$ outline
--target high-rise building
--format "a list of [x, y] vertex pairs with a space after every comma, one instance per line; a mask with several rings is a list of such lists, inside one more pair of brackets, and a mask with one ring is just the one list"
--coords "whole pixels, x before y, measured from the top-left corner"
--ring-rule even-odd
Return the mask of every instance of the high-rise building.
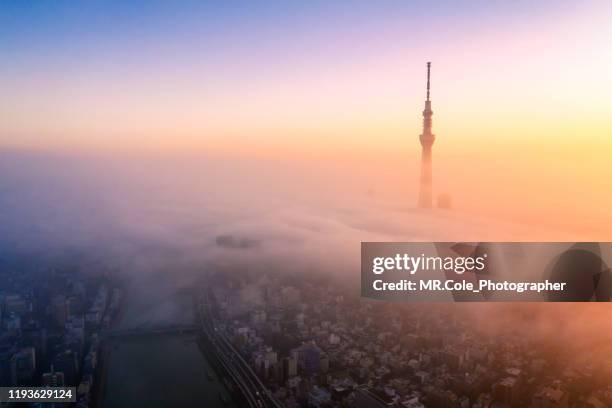
[[291, 378], [297, 376], [297, 361], [295, 358], [291, 357], [285, 357], [283, 360], [283, 377], [284, 381], [286, 381]]
[[35, 349], [32, 347], [25, 347], [13, 355], [10, 362], [11, 375], [12, 379], [12, 385], [17, 385], [21, 386], [30, 385], [36, 372], [36, 366]]
[[57, 327], [64, 327], [67, 316], [66, 300], [65, 296], [61, 295], [55, 295], [51, 300], [51, 312], [53, 321]]
[[19, 294], [10, 294], [5, 297], [4, 301], [5, 305], [4, 306], [6, 313], [13, 313], [16, 315], [21, 316], [25, 314], [29, 309], [29, 305], [27, 301]]
[[300, 347], [291, 350], [291, 355], [297, 362], [298, 367], [304, 375], [308, 376], [316, 374], [320, 371], [320, 362], [321, 350], [313, 343], [302, 344]]
[[60, 387], [64, 386], [64, 373], [55, 371], [53, 365], [51, 365], [51, 371], [42, 375], [42, 384], [45, 386]]
[[326, 354], [322, 354], [320, 357], [320, 369], [322, 373], [327, 373], [329, 370], [329, 358]]
[[423, 131], [420, 137], [420, 142], [422, 147], [421, 166], [420, 188], [418, 202], [419, 208], [432, 208], [432, 146], [435, 140], [435, 136], [432, 132], [432, 118], [433, 112], [431, 108], [430, 93], [430, 74], [431, 62], [427, 62], [427, 91], [425, 105], [423, 112]]
[[78, 354], [70, 350], [65, 350], [56, 355], [53, 361], [54, 368], [64, 374], [64, 381], [66, 386], [76, 386], [78, 378], [79, 373], [78, 366]]

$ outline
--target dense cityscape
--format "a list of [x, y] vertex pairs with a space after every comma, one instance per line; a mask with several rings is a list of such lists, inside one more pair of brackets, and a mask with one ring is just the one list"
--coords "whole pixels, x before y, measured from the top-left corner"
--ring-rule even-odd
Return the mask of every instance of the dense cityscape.
[[76, 407], [90, 407], [102, 377], [99, 365], [102, 349], [102, 334], [119, 311], [122, 293], [106, 276], [86, 276], [75, 267], [39, 268], [22, 270], [17, 266], [3, 264], [0, 270], [2, 285], [0, 289], [1, 306], [0, 311], [1, 328], [0, 335], [0, 386], [27, 386], [76, 387]]
[[[533, 407], [600, 408], [612, 406], [612, 388], [606, 380], [610, 374], [605, 362], [574, 366], [560, 350], [534, 345], [522, 331], [492, 335], [481, 332], [448, 308], [414, 306], [365, 300], [323, 278], [276, 274], [257, 275], [217, 273], [208, 275], [193, 287], [192, 295], [199, 320], [197, 324], [202, 351], [215, 361], [216, 376], [230, 389], [233, 403], [239, 406], [329, 407], [450, 407], [473, 408], [498, 407]], [[99, 392], [105, 380], [104, 354], [114, 323], [120, 316], [124, 287], [108, 274], [83, 275], [75, 268], [53, 268], [24, 273], [2, 268], [3, 285], [0, 290], [2, 327], [0, 380], [3, 386], [76, 386], [78, 407], [101, 406]], [[177, 337], [177, 332], [167, 331], [156, 335]]]
[[286, 407], [325, 407], [329, 406], [374, 407], [394, 406], [410, 408], [427, 407], [522, 407], [545, 408], [551, 407], [600, 408], [612, 406], [612, 388], [607, 380], [610, 367], [592, 365], [577, 367], [569, 366], [559, 353], [532, 345], [526, 333], [515, 331], [514, 335], [494, 336], [479, 335], [477, 329], [470, 327], [448, 308], [443, 312], [434, 307], [403, 307], [397, 304], [361, 300], [321, 283], [306, 282], [290, 283], [287, 278], [266, 276], [258, 279], [259, 305], [255, 307], [241, 295], [254, 290], [247, 281], [239, 281], [213, 291], [222, 319], [219, 326], [262, 379], [268, 384], [275, 397]]

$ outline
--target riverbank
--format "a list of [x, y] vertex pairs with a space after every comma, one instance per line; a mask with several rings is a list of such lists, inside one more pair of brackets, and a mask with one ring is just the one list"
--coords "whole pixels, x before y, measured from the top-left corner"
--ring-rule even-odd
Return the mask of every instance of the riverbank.
[[104, 406], [103, 401], [105, 391], [108, 368], [108, 362], [110, 357], [112, 340], [104, 338], [103, 332], [104, 333], [113, 329], [118, 322], [120, 322], [123, 317], [125, 307], [126, 291], [124, 288], [122, 294], [115, 316], [111, 316], [107, 327], [103, 328], [100, 332], [102, 335], [98, 356], [96, 369], [96, 373], [94, 380], [91, 403], [92, 408], [101, 408]]

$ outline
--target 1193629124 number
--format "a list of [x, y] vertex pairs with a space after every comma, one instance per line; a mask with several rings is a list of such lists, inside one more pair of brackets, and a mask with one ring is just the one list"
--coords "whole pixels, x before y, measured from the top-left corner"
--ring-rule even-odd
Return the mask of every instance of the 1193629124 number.
[[76, 400], [75, 389], [67, 387], [0, 387], [0, 399], [4, 402], [43, 402], [47, 401], [60, 402], [71, 402]]
[[67, 398], [69, 399], [72, 397], [70, 388], [69, 390], [62, 389], [50, 389], [39, 390], [25, 389], [19, 389], [9, 390], [9, 399], [50, 399], [48, 398], [57, 399], [55, 398], [63, 399]]

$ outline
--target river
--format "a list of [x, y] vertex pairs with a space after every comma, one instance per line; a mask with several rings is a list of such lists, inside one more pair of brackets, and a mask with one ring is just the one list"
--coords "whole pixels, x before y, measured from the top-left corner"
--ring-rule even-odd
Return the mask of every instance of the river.
[[[172, 334], [125, 338], [110, 341], [110, 354], [107, 358], [106, 378], [102, 406], [115, 408], [143, 406], [155, 408], [160, 407], [228, 407], [223, 404], [221, 395], [228, 399], [230, 395], [199, 348], [194, 335], [184, 335]], [[175, 324], [192, 323], [194, 319], [193, 307], [191, 297], [187, 294], [176, 293], [159, 299], [147, 299], [140, 296], [129, 296], [116, 328], [121, 329], [160, 327]]]

